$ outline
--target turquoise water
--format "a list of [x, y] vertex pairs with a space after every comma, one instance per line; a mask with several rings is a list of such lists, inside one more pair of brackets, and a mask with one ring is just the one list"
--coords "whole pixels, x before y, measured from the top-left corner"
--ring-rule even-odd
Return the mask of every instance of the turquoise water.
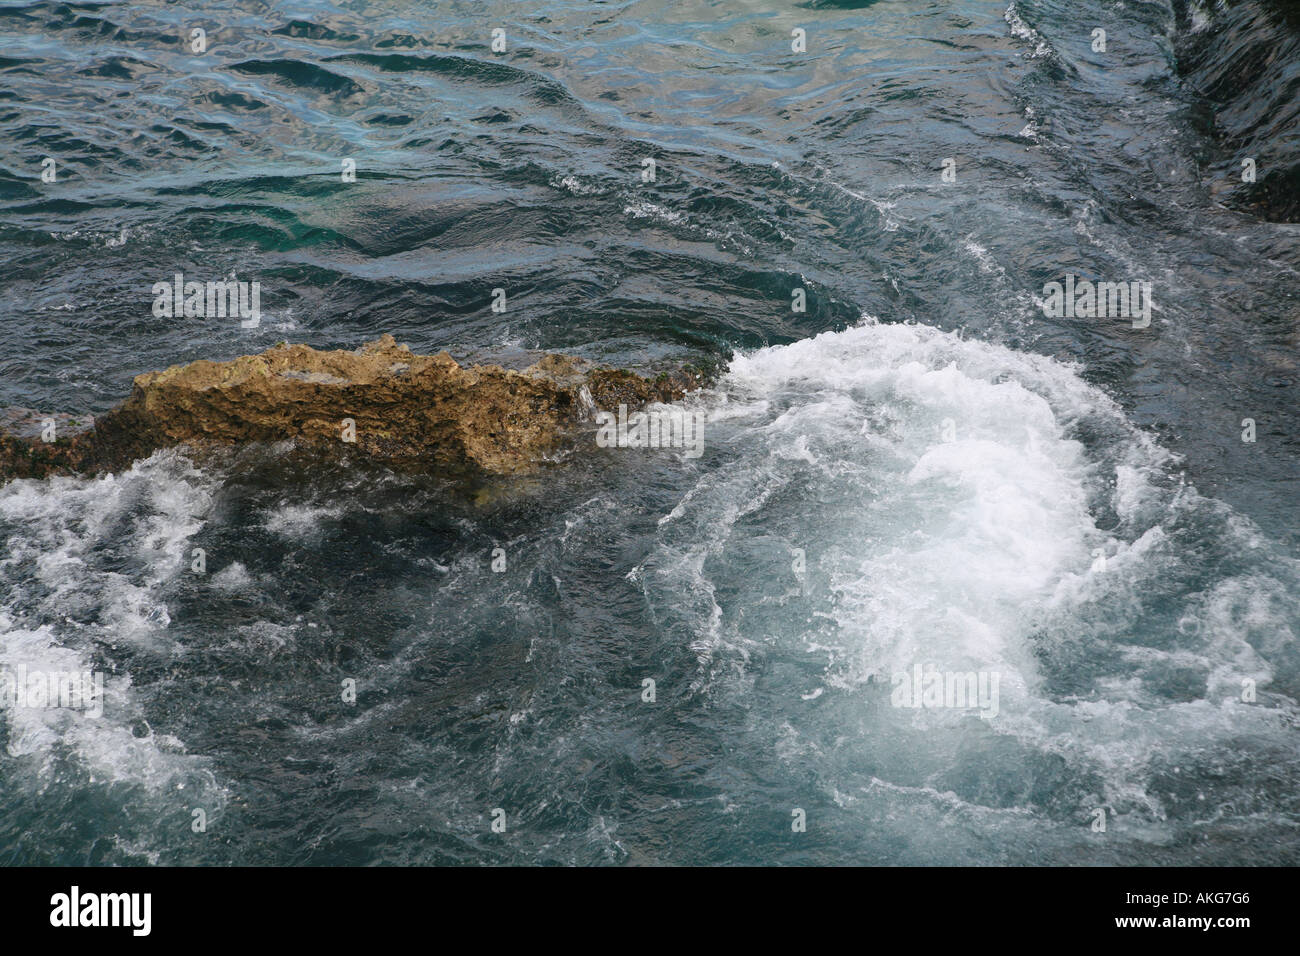
[[[704, 453], [596, 448], [525, 481], [465, 486], [391, 473], [363, 459], [313, 463], [259, 447], [200, 462], [166, 451], [117, 476], [13, 482], [0, 490], [0, 670], [96, 670], [106, 681], [102, 718], [65, 708], [0, 707], [0, 861], [12, 863], [1223, 864], [1299, 862], [1300, 624], [1294, 215], [1296, 32], [1281, 6], [1003, 1], [984, 3], [397, 3], [0, 5], [0, 277], [0, 404], [94, 415], [122, 400], [140, 371], [258, 351], [282, 339], [347, 349], [387, 331], [416, 350], [482, 357], [545, 348], [644, 369], [709, 356], [727, 362], [719, 386], [688, 403], [707, 416]], [[260, 281], [263, 322], [155, 318], [151, 287], [174, 275]], [[1153, 285], [1152, 324], [1045, 316], [1043, 285], [1067, 275]], [[916, 668], [997, 676], [997, 710], [897, 706], [897, 682]], [[1241, 157], [1256, 158], [1259, 183], [1241, 183]]]

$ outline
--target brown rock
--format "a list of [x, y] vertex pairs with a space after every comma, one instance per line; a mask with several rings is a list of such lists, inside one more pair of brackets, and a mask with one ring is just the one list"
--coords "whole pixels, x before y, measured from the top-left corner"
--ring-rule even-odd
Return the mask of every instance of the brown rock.
[[0, 428], [0, 479], [120, 469], [162, 447], [294, 440], [301, 447], [324, 449], [350, 447], [397, 467], [471, 467], [506, 475], [530, 469], [563, 449], [574, 430], [598, 408], [640, 407], [654, 401], [671, 402], [706, 383], [708, 371], [685, 370], [648, 379], [627, 371], [591, 367], [584, 359], [548, 354], [520, 372], [495, 365], [462, 366], [446, 353], [418, 356], [386, 335], [353, 351], [319, 352], [305, 345], [284, 345], [227, 362], [200, 361], [138, 376], [129, 399], [86, 430], [51, 443]]

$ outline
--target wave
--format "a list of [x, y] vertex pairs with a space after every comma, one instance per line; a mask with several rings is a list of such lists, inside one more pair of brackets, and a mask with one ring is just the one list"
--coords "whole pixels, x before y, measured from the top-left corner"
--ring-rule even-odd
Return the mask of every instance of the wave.
[[[1234, 184], [1225, 201], [1270, 221], [1300, 222], [1300, 105], [1300, 17], [1292, 4], [1260, 2], [1240, 2], [1216, 5], [1212, 11], [1198, 3], [1185, 1], [1175, 5], [1180, 27], [1176, 44], [1180, 74], [1210, 108], [1200, 111], [1201, 124], [1220, 148], [1213, 161], [1217, 178]], [[1242, 161], [1248, 159], [1255, 163], [1254, 181], [1243, 181]]]
[[276, 59], [272, 60], [248, 60], [233, 64], [228, 69], [242, 74], [275, 79], [298, 91], [309, 91], [341, 95], [347, 97], [358, 95], [365, 92], [365, 88], [352, 79], [309, 62]]
[[[1103, 810], [1112, 828], [1142, 842], [1164, 843], [1210, 819], [1242, 821], [1260, 811], [1276, 822], [1295, 810], [1295, 796], [1232, 774], [1187, 792], [1178, 775], [1222, 766], [1300, 768], [1295, 746], [1300, 673], [1294, 636], [1300, 625], [1300, 568], [1246, 520], [1184, 483], [1177, 459], [1129, 423], [1120, 407], [1066, 364], [930, 328], [868, 321], [858, 327], [737, 356], [719, 391], [700, 400], [710, 413], [708, 441], [725, 463], [702, 476], [661, 523], [656, 547], [634, 573], [671, 640], [690, 641], [699, 660], [693, 691], [715, 701], [746, 701], [792, 770], [814, 758], [826, 790], [862, 797], [877, 812], [903, 788], [930, 788], [974, 807], [1026, 810], [1040, 842], [1060, 833], [1056, 847], [1087, 843], [1089, 814]], [[999, 675], [1001, 699], [995, 714], [891, 706], [896, 677], [915, 669]]]

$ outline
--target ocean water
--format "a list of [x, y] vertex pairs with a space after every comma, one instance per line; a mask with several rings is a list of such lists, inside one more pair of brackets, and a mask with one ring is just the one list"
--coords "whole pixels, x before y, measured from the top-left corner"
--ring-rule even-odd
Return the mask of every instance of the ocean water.
[[[131, 3], [0, 2], [0, 405], [96, 415], [126, 397], [133, 375], [181, 362], [257, 352], [281, 340], [347, 349], [387, 331], [416, 351], [483, 357], [545, 348], [648, 371], [703, 356], [725, 362], [719, 383], [685, 403], [706, 416], [704, 453], [591, 447], [527, 479], [466, 484], [394, 473], [356, 456], [318, 462], [255, 446], [201, 461], [167, 450], [117, 475], [13, 482], [0, 488], [0, 673], [90, 670], [104, 677], [103, 711], [0, 705], [0, 862], [8, 864], [1294, 864], [1300, 861], [1300, 441], [1296, 362], [1298, 24], [1285, 3], [1166, 0], [457, 2]], [[260, 281], [263, 322], [154, 316], [151, 287], [175, 275]], [[1066, 276], [1152, 284], [1151, 322], [1046, 316], [1043, 286]], [[915, 670], [975, 675], [998, 693], [982, 707], [898, 706]]]

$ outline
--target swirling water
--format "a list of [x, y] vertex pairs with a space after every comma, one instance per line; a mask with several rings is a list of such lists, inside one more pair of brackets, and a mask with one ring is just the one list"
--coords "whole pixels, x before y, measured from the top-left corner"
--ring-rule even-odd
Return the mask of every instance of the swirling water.
[[[1172, 2], [664, 2], [303, 3], [5, 3], [0, 6], [0, 251], [4, 252], [0, 404], [98, 414], [126, 396], [132, 375], [178, 362], [258, 351], [282, 339], [345, 349], [387, 331], [417, 350], [472, 355], [550, 348], [647, 369], [704, 354], [729, 360], [718, 387], [689, 401], [708, 415], [704, 455], [596, 448], [531, 479], [472, 488], [387, 471], [363, 460], [313, 464], [253, 447], [201, 465], [168, 451], [112, 477], [13, 482], [0, 490], [0, 670], [92, 668], [106, 675], [105, 714], [11, 706], [0, 712], [0, 859], [7, 863], [861, 863], [1294, 863], [1300, 860], [1300, 690], [1295, 331], [1296, 225], [1268, 220], [1239, 171], [1249, 149], [1275, 209], [1294, 174], [1295, 29], [1280, 5]], [[175, 274], [260, 280], [263, 324], [153, 316], [151, 287]], [[1044, 316], [1041, 287], [1068, 274], [1153, 284], [1152, 324]], [[919, 665], [1000, 676], [998, 714], [892, 706], [893, 676]], [[507, 312], [490, 310], [493, 288], [508, 290]]]

